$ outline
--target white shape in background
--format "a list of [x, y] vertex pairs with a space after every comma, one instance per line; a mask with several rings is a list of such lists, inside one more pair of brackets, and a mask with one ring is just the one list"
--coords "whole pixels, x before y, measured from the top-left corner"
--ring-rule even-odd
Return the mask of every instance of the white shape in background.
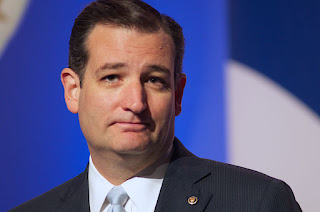
[[283, 180], [290, 185], [294, 192], [295, 196], [303, 211], [315, 212], [320, 210], [320, 197], [319, 193], [320, 189], [320, 120], [316, 113], [312, 111], [303, 103], [287, 91], [269, 79], [250, 68], [235, 61], [231, 61], [226, 69], [227, 77], [227, 90], [228, 132], [229, 136], [228, 141], [229, 162], [241, 166], [260, 171], [269, 175]]
[[0, 0], [0, 15], [1, 13], [0, 22], [0, 57], [1, 57], [11, 37], [17, 28], [25, 10], [28, 4], [29, 0]]

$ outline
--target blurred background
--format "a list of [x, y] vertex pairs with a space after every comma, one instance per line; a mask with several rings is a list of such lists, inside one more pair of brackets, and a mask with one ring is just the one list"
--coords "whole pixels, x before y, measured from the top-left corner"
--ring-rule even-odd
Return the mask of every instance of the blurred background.
[[[275, 1], [223, 0], [202, 0], [194, 1], [172, 0], [146, 0], [162, 13], [170, 15], [183, 26], [186, 39], [186, 50], [184, 64], [184, 70], [188, 78], [183, 101], [183, 112], [176, 120], [176, 135], [190, 151], [199, 156], [254, 169], [283, 180], [291, 186], [299, 203], [304, 211], [320, 211], [318, 192], [320, 188], [320, 102], [319, 94], [320, 88], [320, 0], [279, 0]], [[60, 82], [60, 71], [67, 66], [68, 56], [68, 42], [74, 19], [90, 0], [57, 0], [53, 1], [33, 0], [0, 0], [0, 160], [2, 165], [0, 179], [0, 211], [5, 211], [42, 193], [60, 184], [82, 172], [87, 165], [89, 154], [86, 143], [79, 126], [77, 115], [71, 114], [65, 106], [62, 86]]]

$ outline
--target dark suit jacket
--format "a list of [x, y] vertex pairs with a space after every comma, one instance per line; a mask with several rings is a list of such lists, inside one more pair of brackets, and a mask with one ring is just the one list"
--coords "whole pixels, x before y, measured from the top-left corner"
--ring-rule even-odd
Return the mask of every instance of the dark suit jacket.
[[[166, 172], [155, 210], [157, 212], [180, 212], [194, 211], [241, 212], [251, 212], [255, 211], [264, 212], [290, 212], [301, 211], [289, 186], [282, 181], [270, 177], [261, 173], [243, 168], [214, 161], [199, 158], [193, 155], [176, 139], [174, 143], [174, 154]], [[74, 178], [42, 195], [31, 200], [9, 211], [11, 212], [74, 212], [89, 212], [88, 172], [88, 168], [82, 173]], [[188, 203], [188, 197], [194, 196], [198, 198], [197, 203], [192, 205]]]

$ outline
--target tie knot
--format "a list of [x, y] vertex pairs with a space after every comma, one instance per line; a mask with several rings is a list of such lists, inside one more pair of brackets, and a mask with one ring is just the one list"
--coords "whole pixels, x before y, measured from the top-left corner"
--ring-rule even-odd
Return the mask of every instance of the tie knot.
[[128, 196], [124, 189], [120, 186], [116, 186], [107, 194], [107, 198], [110, 203], [114, 206], [115, 205], [119, 205], [123, 206], [126, 202], [128, 198]]

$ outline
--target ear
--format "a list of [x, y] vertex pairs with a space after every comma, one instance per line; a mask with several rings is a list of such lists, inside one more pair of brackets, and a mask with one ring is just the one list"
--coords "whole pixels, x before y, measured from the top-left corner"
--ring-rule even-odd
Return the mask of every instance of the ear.
[[181, 113], [182, 107], [182, 101], [183, 93], [186, 82], [186, 75], [183, 73], [182, 72], [176, 82], [175, 95], [175, 116], [177, 116]]
[[78, 114], [78, 105], [80, 93], [80, 80], [78, 76], [73, 70], [69, 68], [66, 68], [62, 70], [61, 75], [61, 81], [63, 85], [64, 89], [64, 95], [66, 104], [69, 111], [76, 114], [77, 112]]

